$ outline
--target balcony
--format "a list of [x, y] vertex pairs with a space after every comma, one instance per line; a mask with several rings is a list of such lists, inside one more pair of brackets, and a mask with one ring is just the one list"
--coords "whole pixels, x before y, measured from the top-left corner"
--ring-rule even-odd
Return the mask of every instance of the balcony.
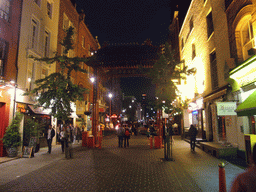
[[248, 51], [253, 48], [255, 48], [255, 41], [256, 39], [254, 38], [253, 38], [245, 44], [242, 49], [243, 55], [243, 57], [244, 61], [248, 59], [248, 58], [252, 56], [252, 55], [249, 54]]

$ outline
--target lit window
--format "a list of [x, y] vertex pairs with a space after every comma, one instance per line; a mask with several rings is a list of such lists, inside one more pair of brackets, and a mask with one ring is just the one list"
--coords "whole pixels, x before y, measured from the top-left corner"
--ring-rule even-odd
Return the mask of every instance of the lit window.
[[9, 20], [10, 6], [10, 0], [0, 0], [0, 18], [4, 19], [8, 21]]
[[48, 2], [47, 3], [47, 15], [50, 17], [48, 18], [52, 18], [52, 3]]
[[251, 16], [245, 16], [245, 17], [241, 19], [237, 26], [236, 31], [236, 42], [237, 48], [238, 62], [241, 62], [249, 58], [251, 55], [248, 54], [248, 50], [255, 47], [255, 43], [253, 35], [252, 23], [250, 17]]

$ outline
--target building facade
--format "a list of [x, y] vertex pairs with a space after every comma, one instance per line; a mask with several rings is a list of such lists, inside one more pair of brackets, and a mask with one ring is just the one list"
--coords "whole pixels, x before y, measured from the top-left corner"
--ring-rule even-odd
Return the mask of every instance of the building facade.
[[13, 112], [15, 83], [17, 74], [17, 59], [19, 42], [20, 24], [22, 4], [21, 1], [15, 0], [12, 1], [8, 0], [2, 0], [0, 6], [0, 157], [6, 155], [6, 153], [3, 146], [2, 139], [6, 130], [6, 129], [13, 117]]
[[230, 51], [231, 59], [235, 65], [229, 73], [229, 82], [232, 86], [232, 94], [229, 96], [236, 102], [237, 106], [236, 110], [237, 116], [236, 124], [231, 131], [229, 140], [238, 146], [239, 150], [239, 155], [242, 157], [247, 157], [248, 162], [248, 156], [251, 152], [251, 148], [256, 141], [255, 134], [255, 122], [256, 110], [255, 112], [256, 104], [256, 77], [256, 50], [255, 52], [256, 44], [256, 1], [254, 0], [241, 1], [235, 0], [225, 0], [225, 9], [228, 26], [228, 34], [230, 46]]
[[225, 140], [226, 142], [226, 131], [225, 116], [218, 116], [216, 108], [218, 102], [226, 101], [226, 96], [229, 90], [225, 75], [225, 70], [228, 72], [226, 61], [230, 58], [228, 35], [227, 21], [225, 13], [225, 2], [222, 0], [206, 1], [196, 0], [192, 0], [188, 10], [179, 34], [180, 48], [180, 58], [188, 68], [195, 68], [197, 72], [193, 75], [187, 76], [185, 81], [181, 81], [179, 88], [181, 93], [181, 97], [183, 101], [189, 100], [188, 109], [184, 111], [184, 127], [188, 128], [191, 124], [195, 124], [198, 129], [198, 137], [204, 139], [217, 142]]

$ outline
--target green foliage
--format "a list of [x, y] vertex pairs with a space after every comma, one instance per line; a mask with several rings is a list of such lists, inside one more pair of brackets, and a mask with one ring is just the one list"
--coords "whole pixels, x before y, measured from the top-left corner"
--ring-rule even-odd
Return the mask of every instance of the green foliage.
[[90, 59], [84, 58], [74, 57], [72, 58], [67, 56], [68, 52], [73, 49], [73, 42], [72, 37], [74, 33], [71, 26], [66, 32], [66, 36], [60, 44], [64, 47], [64, 53], [60, 56], [56, 54], [55, 57], [50, 58], [46, 57], [42, 58], [38, 58], [31, 56], [29, 57], [38, 61], [45, 62], [48, 64], [52, 64], [56, 62], [60, 65], [61, 70], [57, 72], [51, 74], [42, 79], [35, 80], [36, 88], [31, 91], [26, 93], [25, 96], [30, 94], [34, 95], [38, 94], [38, 106], [42, 106], [45, 108], [51, 108], [51, 115], [59, 119], [64, 120], [68, 119], [72, 112], [71, 106], [71, 102], [74, 102], [78, 100], [83, 100], [85, 94], [89, 93], [89, 90], [75, 84], [71, 81], [71, 74], [74, 70], [76, 72], [80, 71], [85, 73], [88, 71], [81, 69], [81, 63], [85, 63]]
[[23, 142], [24, 147], [25, 146], [28, 146], [29, 142], [31, 137], [37, 137], [37, 140], [39, 136], [39, 132], [43, 130], [44, 127], [43, 124], [41, 124], [32, 119], [32, 118], [29, 117], [25, 119], [24, 124]]
[[193, 69], [187, 70], [187, 67], [178, 67], [181, 63], [175, 59], [175, 55], [174, 51], [171, 50], [170, 45], [166, 43], [163, 50], [159, 53], [159, 58], [155, 63], [152, 69], [148, 73], [151, 78], [152, 78], [152, 82], [156, 85], [156, 96], [157, 98], [155, 106], [159, 109], [163, 107], [166, 113], [170, 113], [171, 112], [169, 111], [174, 109], [171, 103], [177, 98], [177, 88], [175, 84], [172, 80], [175, 79], [181, 79], [185, 78], [185, 75], [192, 74], [196, 71]]
[[13, 120], [11, 124], [7, 129], [3, 137], [3, 143], [6, 148], [17, 148], [21, 143], [21, 137], [19, 131], [19, 129], [22, 118], [23, 115], [20, 113], [16, 113], [16, 115]]

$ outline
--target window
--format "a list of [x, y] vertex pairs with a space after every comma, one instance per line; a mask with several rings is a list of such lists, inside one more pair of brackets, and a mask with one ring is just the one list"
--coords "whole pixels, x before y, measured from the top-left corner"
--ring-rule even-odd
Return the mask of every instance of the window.
[[30, 62], [29, 61], [28, 66], [27, 79], [28, 77], [27, 82], [27, 87], [29, 91], [33, 89], [33, 87], [34, 83], [33, 83], [35, 80], [35, 67], [36, 67], [34, 62]]
[[181, 50], [183, 50], [184, 46], [184, 38], [182, 36], [181, 43]]
[[48, 18], [52, 18], [52, 3], [48, 2], [47, 3], [47, 15], [50, 17]]
[[41, 2], [41, 0], [34, 0], [34, 1], [40, 8]]
[[85, 38], [86, 37], [82, 36], [82, 47], [85, 48]]
[[194, 27], [193, 21], [193, 17], [192, 16], [189, 23], [190, 31], [191, 32]]
[[212, 16], [212, 12], [210, 13], [209, 13], [206, 19], [207, 19], [207, 28], [208, 38], [211, 36], [214, 31], [213, 22]]
[[69, 20], [65, 13], [63, 15], [63, 29], [66, 30], [68, 29], [69, 25]]
[[5, 61], [4, 63], [6, 56], [7, 44], [4, 40], [0, 38], [0, 76], [3, 76], [4, 74], [3, 75], [4, 71], [4, 65]]
[[192, 44], [192, 61], [196, 56], [196, 51], [195, 44]]
[[218, 89], [218, 78], [217, 63], [216, 57], [216, 53], [215, 51], [211, 53], [210, 56], [210, 62], [211, 72], [212, 88], [214, 91], [217, 87]]
[[237, 50], [238, 62], [241, 62], [249, 58], [251, 55], [248, 54], [248, 50], [255, 47], [255, 43], [253, 33], [251, 17], [250, 15], [247, 15], [240, 19], [240, 20], [238, 23], [235, 31], [236, 35], [236, 44]]
[[91, 56], [91, 47], [89, 43], [88, 46], [88, 55]]
[[31, 47], [32, 49], [36, 49], [37, 44], [38, 30], [38, 24], [36, 20], [34, 19], [32, 19], [32, 25], [31, 40]]
[[44, 47], [44, 57], [48, 57], [49, 55], [49, 51], [50, 39], [50, 35], [48, 31], [45, 31]]
[[4, 19], [8, 21], [9, 20], [10, 8], [10, 0], [0, 0], [0, 18]]

